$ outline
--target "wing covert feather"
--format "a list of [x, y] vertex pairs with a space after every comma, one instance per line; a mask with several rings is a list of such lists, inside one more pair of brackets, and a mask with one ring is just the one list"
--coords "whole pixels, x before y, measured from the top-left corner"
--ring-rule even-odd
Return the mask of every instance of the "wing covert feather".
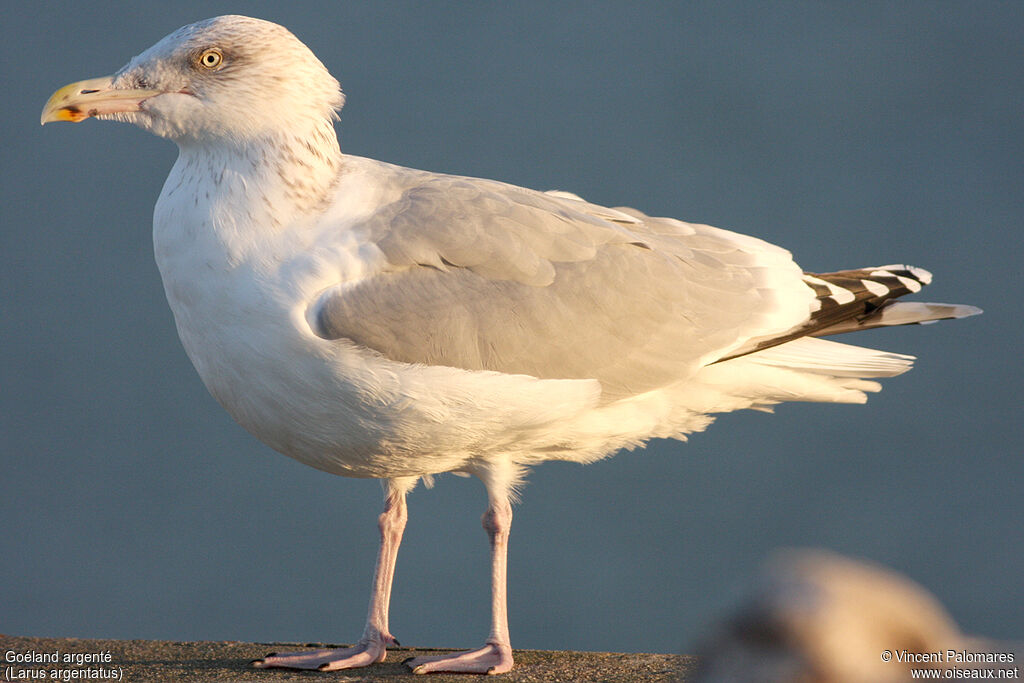
[[813, 294], [800, 281], [800, 271], [786, 251], [752, 238], [711, 227], [649, 217], [632, 209], [598, 207], [566, 193], [540, 193], [490, 181], [422, 173], [397, 200], [375, 213], [366, 228], [390, 266], [375, 277], [326, 290], [312, 305], [318, 334], [326, 338], [347, 338], [398, 361], [558, 378], [597, 378], [608, 401], [677, 382], [751, 337], [789, 329], [807, 316]]

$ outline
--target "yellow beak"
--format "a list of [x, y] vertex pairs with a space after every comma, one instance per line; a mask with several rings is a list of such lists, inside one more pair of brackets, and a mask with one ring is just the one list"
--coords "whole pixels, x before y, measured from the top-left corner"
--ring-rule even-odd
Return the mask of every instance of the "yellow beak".
[[73, 83], [58, 89], [44, 105], [40, 120], [41, 124], [56, 121], [78, 122], [90, 117], [105, 114], [139, 111], [142, 102], [163, 92], [159, 90], [139, 89], [116, 89], [112, 87], [112, 76], [107, 76]]

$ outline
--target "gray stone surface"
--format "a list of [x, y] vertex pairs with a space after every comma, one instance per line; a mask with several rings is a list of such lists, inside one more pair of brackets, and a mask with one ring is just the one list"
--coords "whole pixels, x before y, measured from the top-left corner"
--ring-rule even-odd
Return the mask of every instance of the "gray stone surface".
[[[407, 648], [389, 649], [387, 661], [369, 668], [328, 673], [285, 670], [257, 670], [249, 667], [248, 662], [271, 651], [325, 646], [321, 644], [221, 642], [191, 642], [24, 637], [0, 635], [0, 655], [3, 659], [3, 680], [121, 681], [232, 681], [240, 683], [301, 680], [382, 681], [400, 678], [412, 679], [412, 674], [401, 663], [405, 658], [421, 654], [450, 652], [446, 650]], [[691, 657], [677, 655], [517, 650], [515, 670], [497, 678], [511, 682], [578, 682], [599, 681], [616, 682], [649, 681], [678, 683], [697, 661]], [[480, 676], [466, 675], [431, 674], [427, 680], [437, 683], [478, 680]], [[34, 655], [51, 658], [56, 652], [59, 663], [24, 661]], [[79, 655], [93, 658], [78, 665], [73, 660]]]

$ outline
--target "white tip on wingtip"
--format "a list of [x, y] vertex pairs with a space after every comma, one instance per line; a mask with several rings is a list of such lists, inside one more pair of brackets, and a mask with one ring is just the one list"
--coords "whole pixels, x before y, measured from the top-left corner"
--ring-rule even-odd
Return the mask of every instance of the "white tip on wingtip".
[[922, 268], [906, 264], [890, 264], [877, 267], [877, 270], [904, 270], [913, 274], [922, 284], [927, 285], [931, 283], [933, 278], [932, 273]]
[[908, 265], [905, 268], [916, 276], [923, 284], [927, 285], [931, 283], [933, 278], [932, 273], [922, 268]]

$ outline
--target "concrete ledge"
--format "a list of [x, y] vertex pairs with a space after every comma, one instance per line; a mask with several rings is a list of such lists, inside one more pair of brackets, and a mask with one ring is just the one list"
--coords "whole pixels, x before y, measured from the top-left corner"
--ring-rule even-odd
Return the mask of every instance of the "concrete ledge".
[[[444, 649], [390, 648], [386, 662], [366, 668], [328, 673], [250, 668], [248, 662], [269, 652], [326, 646], [314, 643], [191, 642], [24, 637], [0, 635], [1, 680], [112, 681], [119, 671], [121, 681], [231, 681], [238, 683], [302, 680], [387, 681], [400, 678], [415, 680], [401, 662], [409, 656], [452, 652]], [[647, 681], [679, 683], [696, 662], [695, 658], [679, 655], [515, 650], [516, 668], [496, 679], [511, 682], [621, 682]], [[472, 675], [433, 674], [421, 679], [432, 683], [479, 681], [481, 677]], [[33, 653], [50, 660], [56, 652], [60, 662], [32, 661]], [[76, 657], [86, 659], [80, 665], [75, 662]]]

